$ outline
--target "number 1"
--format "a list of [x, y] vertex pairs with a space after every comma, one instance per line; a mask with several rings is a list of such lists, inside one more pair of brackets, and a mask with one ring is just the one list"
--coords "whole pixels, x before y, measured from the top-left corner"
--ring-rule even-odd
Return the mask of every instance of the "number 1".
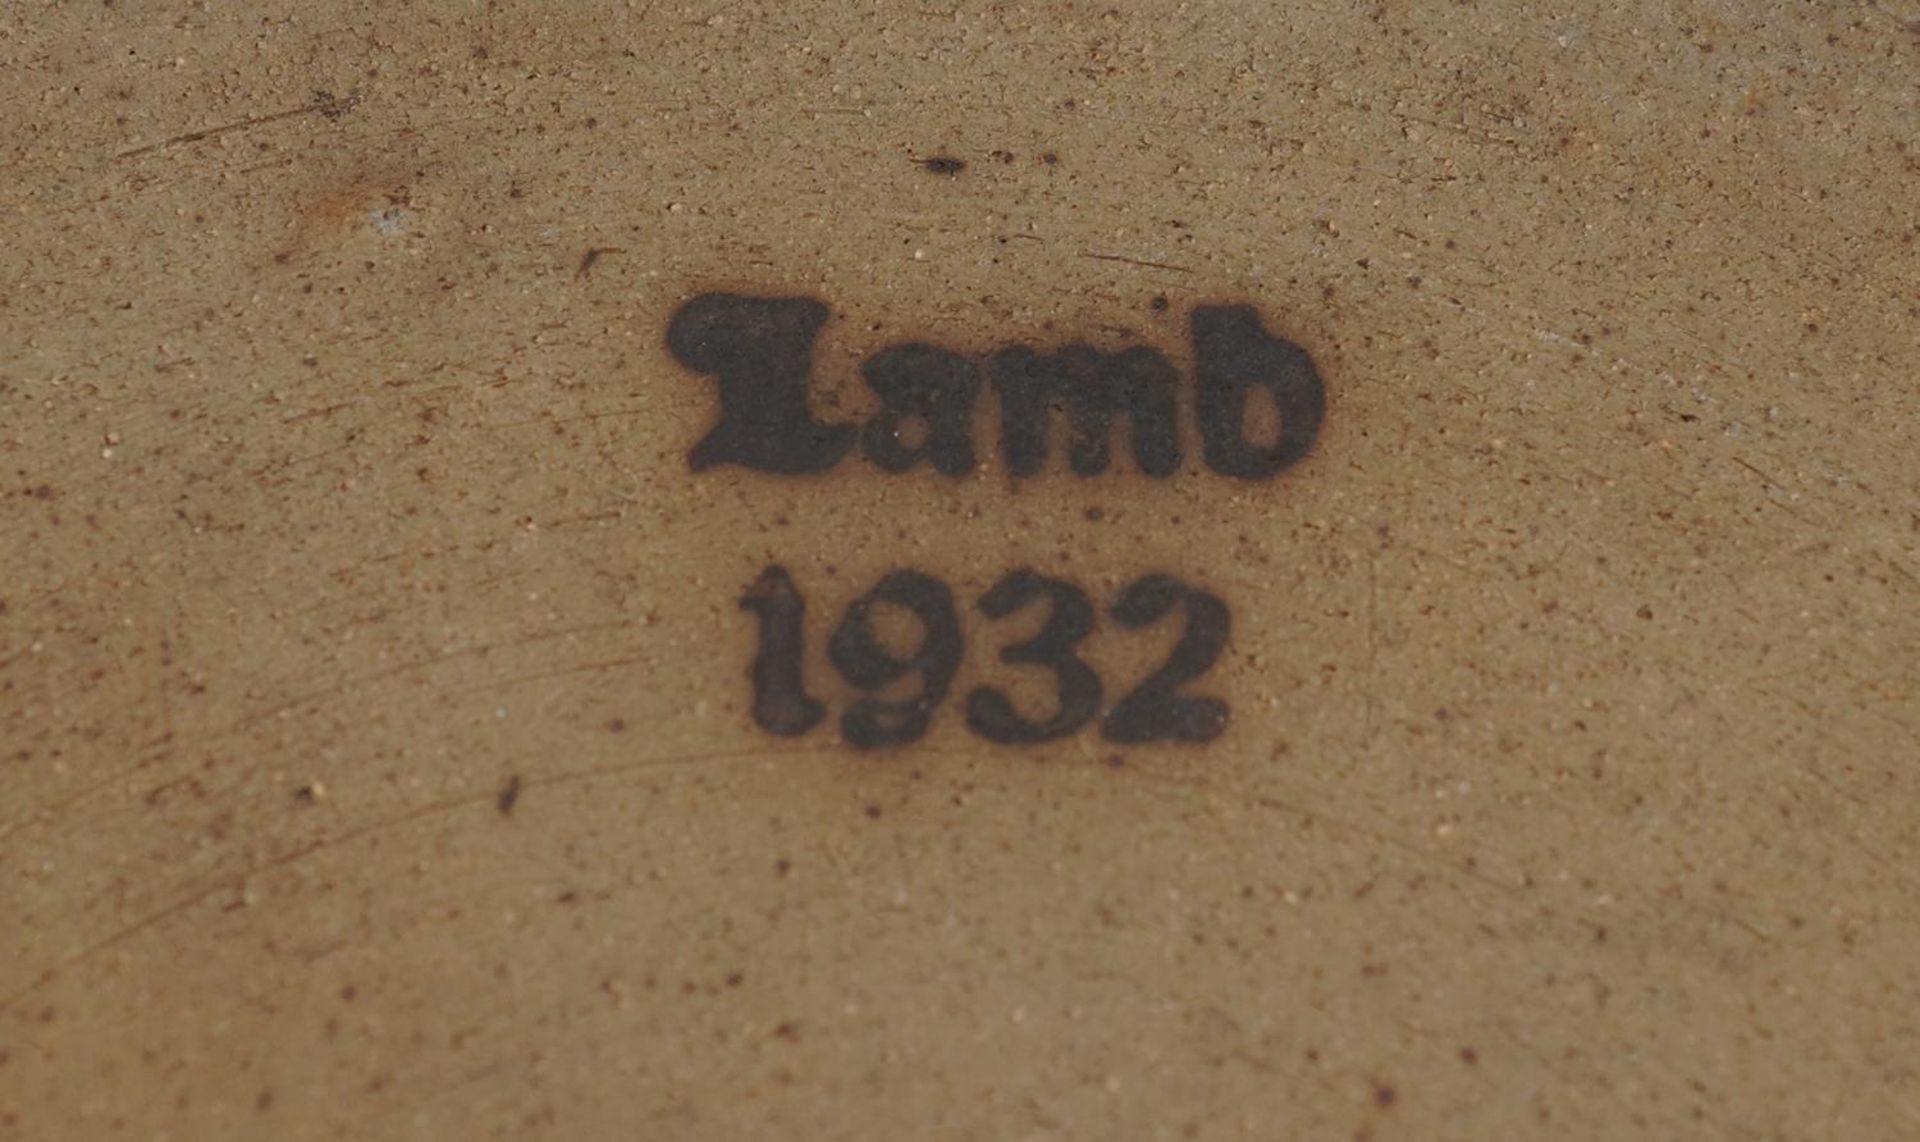
[[759, 649], [749, 671], [753, 693], [753, 719], [768, 733], [788, 737], [802, 735], [818, 725], [826, 713], [823, 704], [805, 693], [803, 676], [804, 622], [805, 602], [788, 572], [781, 565], [768, 566], [740, 600], [741, 609], [753, 612], [758, 620]]

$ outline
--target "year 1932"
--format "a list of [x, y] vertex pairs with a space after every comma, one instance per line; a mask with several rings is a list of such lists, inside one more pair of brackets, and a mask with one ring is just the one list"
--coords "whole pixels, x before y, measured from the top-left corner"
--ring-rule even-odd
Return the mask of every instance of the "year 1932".
[[[964, 695], [965, 727], [987, 741], [1010, 746], [1046, 742], [1074, 735], [1098, 718], [1101, 737], [1119, 743], [1208, 742], [1221, 734], [1230, 714], [1225, 701], [1181, 690], [1211, 668], [1229, 639], [1230, 611], [1219, 597], [1166, 574], [1147, 574], [1127, 584], [1111, 601], [1105, 612], [1124, 631], [1140, 631], [1168, 618], [1181, 623], [1180, 634], [1168, 656], [1107, 706], [1105, 682], [1076, 651], [1098, 626], [1096, 606], [1080, 586], [1024, 567], [1005, 574], [973, 604], [990, 621], [1005, 620], [1030, 608], [1043, 608], [1043, 621], [1034, 636], [1000, 649], [1000, 664], [1051, 673], [1052, 699], [1044, 716], [1028, 716], [1002, 688], [983, 683]], [[923, 738], [947, 697], [966, 651], [953, 591], [944, 581], [918, 570], [892, 570], [847, 605], [826, 643], [827, 660], [852, 691], [838, 721], [846, 743], [862, 750], [901, 746]], [[805, 599], [787, 569], [776, 564], [765, 568], [739, 601], [757, 620], [757, 651], [750, 668], [753, 719], [764, 731], [781, 736], [800, 736], [816, 728], [827, 716], [827, 705], [810, 694], [805, 677]], [[875, 613], [889, 607], [912, 617], [918, 638], [910, 651], [887, 645]]]

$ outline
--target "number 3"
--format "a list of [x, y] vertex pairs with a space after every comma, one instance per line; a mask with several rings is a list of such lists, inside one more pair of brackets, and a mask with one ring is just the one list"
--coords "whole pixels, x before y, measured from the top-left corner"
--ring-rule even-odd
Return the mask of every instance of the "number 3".
[[1002, 578], [978, 603], [979, 610], [991, 619], [1005, 618], [1045, 598], [1050, 608], [1045, 626], [1030, 640], [1001, 650], [1001, 662], [1052, 667], [1056, 678], [1057, 712], [1045, 722], [1035, 723], [1019, 717], [1005, 693], [990, 687], [977, 687], [967, 697], [967, 725], [982, 737], [1003, 744], [1043, 742], [1070, 735], [1090, 721], [1099, 710], [1103, 688], [1097, 673], [1073, 654], [1073, 648], [1093, 630], [1094, 610], [1085, 593], [1071, 584], [1021, 568]]

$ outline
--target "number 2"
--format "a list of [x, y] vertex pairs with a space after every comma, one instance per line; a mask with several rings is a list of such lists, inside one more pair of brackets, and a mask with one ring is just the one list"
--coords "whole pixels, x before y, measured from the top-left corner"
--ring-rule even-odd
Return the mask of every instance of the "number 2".
[[1143, 577], [1125, 588], [1112, 608], [1113, 617], [1130, 630], [1152, 625], [1176, 607], [1183, 608], [1187, 624], [1166, 661], [1117, 703], [1103, 721], [1102, 735], [1110, 741], [1140, 743], [1161, 740], [1204, 742], [1221, 734], [1229, 713], [1226, 704], [1217, 698], [1181, 696], [1175, 687], [1208, 671], [1228, 640], [1231, 614], [1222, 600], [1161, 573]]

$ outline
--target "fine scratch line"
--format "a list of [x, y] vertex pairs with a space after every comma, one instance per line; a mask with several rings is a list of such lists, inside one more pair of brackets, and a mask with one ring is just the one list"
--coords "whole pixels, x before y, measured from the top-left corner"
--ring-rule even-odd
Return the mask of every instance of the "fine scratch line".
[[357, 95], [340, 98], [327, 91], [314, 91], [314, 101], [304, 105], [261, 116], [251, 117], [214, 127], [179, 135], [119, 153], [115, 156], [116, 160], [125, 160], [171, 147], [194, 143], [232, 132], [251, 128], [309, 114], [318, 113], [330, 119], [337, 119], [353, 109], [359, 101]]
[[1084, 252], [1082, 256], [1090, 259], [1123, 263], [1131, 265], [1161, 269], [1184, 274], [1190, 274], [1194, 272], [1190, 268], [1155, 261], [1133, 258], [1119, 255], [1090, 252]]

